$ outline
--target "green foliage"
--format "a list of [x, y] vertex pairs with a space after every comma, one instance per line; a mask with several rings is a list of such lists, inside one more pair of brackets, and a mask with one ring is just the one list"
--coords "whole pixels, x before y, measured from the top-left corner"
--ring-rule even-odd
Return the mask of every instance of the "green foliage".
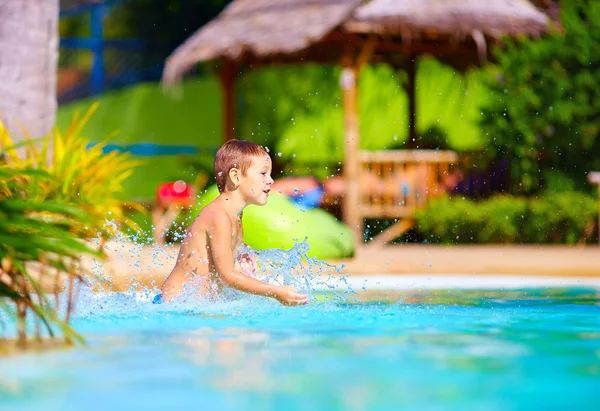
[[[282, 159], [297, 164], [332, 164], [343, 160], [343, 114], [339, 83], [339, 68], [307, 65], [298, 67], [266, 68], [247, 74], [242, 81], [241, 89], [245, 99], [241, 120], [241, 133], [244, 138], [275, 147]], [[443, 148], [450, 147], [457, 150], [470, 150], [484, 147], [486, 143], [481, 134], [476, 123], [481, 115], [479, 108], [487, 98], [487, 91], [483, 86], [480, 72], [475, 71], [462, 75], [432, 59], [423, 59], [418, 62], [416, 83], [417, 97], [417, 130], [421, 136], [416, 146], [431, 146], [433, 137], [438, 136], [432, 145]], [[365, 67], [361, 75], [359, 85], [359, 99], [361, 138], [361, 148], [369, 150], [403, 147], [408, 135], [408, 119], [407, 96], [403, 85], [407, 80], [403, 71], [396, 72], [386, 65]]]
[[132, 174], [133, 170], [140, 162], [132, 159], [129, 154], [116, 151], [103, 155], [104, 142], [88, 148], [90, 141], [82, 136], [82, 130], [98, 105], [93, 105], [87, 113], [80, 118], [77, 112], [73, 118], [71, 123], [63, 133], [56, 127], [50, 136], [44, 138], [40, 148], [34, 141], [28, 141], [20, 151], [13, 148], [13, 142], [4, 126], [0, 122], [0, 147], [7, 147], [5, 156], [8, 166], [17, 169], [30, 169], [47, 171], [53, 178], [49, 179], [45, 178], [39, 179], [35, 176], [27, 178], [27, 184], [23, 186], [28, 199], [41, 202], [49, 200], [78, 205], [88, 211], [93, 217], [93, 221], [74, 225], [78, 234], [85, 238], [109, 234], [110, 228], [106, 226], [106, 221], [130, 224], [123, 211], [124, 207], [142, 209], [138, 204], [122, 200], [120, 196], [122, 191], [122, 183]]
[[561, 5], [561, 21], [566, 34], [555, 33], [540, 40], [523, 39], [515, 42], [507, 41], [505, 47], [497, 52], [498, 65], [488, 72], [488, 84], [492, 94], [489, 102], [483, 110], [482, 126], [494, 149], [489, 154], [508, 154], [511, 158], [514, 192], [532, 193], [559, 180], [562, 186], [578, 188], [589, 187], [585, 180], [586, 172], [600, 168], [600, 83], [600, 3], [593, 0], [564, 0]]
[[598, 214], [598, 207], [597, 202], [594, 198], [582, 193], [571, 192], [573, 193], [549, 193], [539, 197], [531, 199], [529, 203], [527, 218], [524, 225], [525, 241], [535, 243], [547, 242], [552, 243], [575, 244], [588, 234], [586, 232], [596, 219]]
[[442, 198], [432, 201], [427, 209], [417, 211], [415, 216], [419, 233], [429, 242], [448, 244], [491, 243], [551, 243], [574, 244], [591, 236], [591, 229], [597, 216], [597, 204], [595, 199], [585, 194], [573, 192], [565, 193], [550, 193], [542, 196], [528, 199], [523, 197], [498, 196], [479, 202], [463, 198]]
[[[417, 98], [417, 131], [424, 141], [429, 133], [440, 129], [447, 141], [446, 145], [439, 147], [452, 149], [458, 151], [472, 151], [484, 148], [488, 142], [487, 138], [483, 136], [477, 123], [481, 116], [480, 106], [489, 98], [489, 94], [483, 82], [483, 72], [476, 70], [460, 73], [434, 59], [423, 59], [418, 62], [416, 76]], [[416, 147], [423, 147], [422, 143], [417, 142]], [[436, 146], [430, 146], [424, 148], [436, 148]]]
[[258, 70], [246, 73], [241, 80], [239, 89], [243, 96], [243, 104], [240, 108], [240, 125], [243, 138], [274, 147], [282, 138], [287, 129], [294, 126], [302, 116], [316, 116], [324, 112], [327, 108], [339, 106], [340, 102], [338, 75], [337, 68], [330, 66], [309, 65], [282, 67], [265, 67]]
[[[68, 324], [73, 302], [75, 288], [82, 279], [79, 261], [85, 255], [104, 256], [78, 239], [73, 232], [80, 223], [92, 223], [93, 217], [79, 207], [61, 202], [32, 200], [27, 198], [28, 180], [34, 176], [38, 182], [50, 182], [54, 178], [44, 171], [27, 169], [19, 170], [5, 167], [0, 167], [0, 179], [3, 183], [0, 198], [0, 311], [4, 311], [16, 324], [19, 344], [26, 344], [28, 329], [25, 323], [29, 314], [35, 318], [35, 335], [39, 340], [42, 336], [42, 326], [50, 337], [54, 337], [57, 331], [61, 331], [67, 342], [82, 340]], [[66, 309], [59, 311], [57, 293], [52, 300], [44, 289], [50, 282], [57, 292], [62, 289], [62, 281], [66, 281]], [[37, 264], [35, 274], [31, 273], [32, 264]]]
[[[0, 123], [0, 279], [0, 321], [7, 322], [6, 312], [16, 325], [19, 344], [25, 344], [31, 328], [27, 326], [27, 317], [33, 315], [37, 340], [46, 335], [53, 338], [60, 329], [67, 342], [83, 340], [68, 325], [76, 290], [82, 280], [81, 259], [87, 255], [103, 257], [102, 253], [93, 249], [84, 241], [110, 233], [110, 227], [106, 227], [106, 220], [126, 223], [130, 222], [123, 212], [124, 207], [141, 210], [141, 206], [119, 199], [121, 184], [130, 174], [138, 162], [131, 159], [129, 155], [115, 151], [109, 154], [103, 154], [103, 143], [88, 148], [89, 141], [81, 136], [81, 131], [94, 110], [94, 105], [80, 120], [77, 114], [64, 133], [55, 128], [51, 135], [37, 141], [27, 139], [16, 146], [4, 124]], [[54, 292], [53, 299], [48, 296], [49, 290]], [[59, 297], [65, 283], [65, 293]]]

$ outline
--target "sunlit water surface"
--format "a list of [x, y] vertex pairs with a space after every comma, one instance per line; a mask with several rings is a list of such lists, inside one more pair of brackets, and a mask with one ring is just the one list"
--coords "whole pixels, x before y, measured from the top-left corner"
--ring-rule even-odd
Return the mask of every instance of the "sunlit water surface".
[[600, 388], [600, 293], [597, 289], [547, 288], [505, 291], [497, 290], [367, 291], [334, 293], [328, 291], [312, 292], [309, 306], [288, 308], [265, 298], [238, 295], [221, 302], [152, 305], [152, 293], [96, 294], [84, 290], [71, 324], [86, 337], [87, 346], [0, 357], [0, 410], [54, 410], [189, 409], [208, 410], [394, 410], [408, 407], [416, 409], [594, 409]]

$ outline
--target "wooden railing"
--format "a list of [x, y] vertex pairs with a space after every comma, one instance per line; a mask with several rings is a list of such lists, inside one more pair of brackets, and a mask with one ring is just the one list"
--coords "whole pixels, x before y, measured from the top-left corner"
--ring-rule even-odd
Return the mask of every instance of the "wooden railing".
[[[510, 192], [511, 183], [510, 176], [510, 160], [506, 158], [491, 159], [483, 152], [467, 152], [457, 154], [457, 161], [450, 163], [441, 163], [440, 167], [444, 170], [444, 187], [447, 192], [475, 199], [488, 197], [496, 193], [505, 193]], [[326, 164], [319, 162], [304, 162], [300, 163], [287, 163], [282, 167], [286, 175], [316, 176], [323, 180], [329, 177], [341, 175], [344, 166], [343, 162], [333, 162]], [[398, 152], [417, 153], [414, 155], [426, 155], [431, 152], [446, 153], [450, 151], [438, 151], [432, 150], [424, 151], [396, 150], [392, 153]], [[362, 152], [369, 155], [373, 152]]]
[[[360, 151], [358, 159], [359, 163], [358, 202], [356, 208], [346, 202], [345, 207], [350, 206], [356, 218], [351, 217], [355, 221], [363, 222], [367, 218], [382, 218], [397, 219], [396, 223], [375, 237], [369, 244], [376, 245], [382, 245], [400, 236], [414, 225], [413, 214], [416, 209], [425, 207], [429, 199], [445, 191], [444, 178], [448, 175], [450, 166], [458, 161], [458, 155], [451, 151], [423, 150], [387, 150], [385, 151]], [[361, 232], [364, 228], [358, 227]]]
[[[325, 196], [322, 207], [345, 220], [356, 232], [358, 241], [362, 243], [365, 219], [397, 219], [398, 222], [373, 240], [373, 244], [380, 244], [388, 242], [398, 237], [412, 227], [414, 210], [426, 207], [430, 199], [443, 193], [453, 193], [474, 198], [486, 197], [497, 192], [504, 192], [509, 186], [509, 163], [507, 159], [500, 159], [494, 162], [481, 153], [458, 154], [452, 151], [432, 150], [386, 150], [384, 151], [359, 151], [357, 158], [357, 173], [354, 179], [344, 181], [345, 188], [343, 198]], [[336, 163], [326, 166], [326, 172], [337, 174], [345, 164]], [[310, 175], [318, 165], [308, 164], [303, 170]], [[294, 171], [298, 172], [300, 166], [294, 165]]]
[[448, 175], [450, 165], [458, 161], [458, 156], [455, 152], [430, 150], [415, 151], [411, 150], [388, 150], [373, 152], [362, 151], [359, 156], [360, 166], [360, 193], [359, 210], [363, 218], [388, 218], [407, 217], [411, 216], [415, 209], [426, 206], [428, 199], [444, 191], [443, 178]]

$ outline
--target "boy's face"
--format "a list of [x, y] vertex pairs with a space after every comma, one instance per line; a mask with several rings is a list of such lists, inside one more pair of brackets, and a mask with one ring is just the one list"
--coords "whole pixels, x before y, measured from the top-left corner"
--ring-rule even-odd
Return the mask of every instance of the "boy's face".
[[261, 205], [265, 205], [267, 202], [268, 195], [270, 188], [274, 181], [271, 177], [272, 164], [269, 156], [266, 153], [265, 155], [255, 156], [253, 157], [251, 166], [247, 170], [246, 175], [242, 177], [239, 188], [244, 195], [248, 204]]

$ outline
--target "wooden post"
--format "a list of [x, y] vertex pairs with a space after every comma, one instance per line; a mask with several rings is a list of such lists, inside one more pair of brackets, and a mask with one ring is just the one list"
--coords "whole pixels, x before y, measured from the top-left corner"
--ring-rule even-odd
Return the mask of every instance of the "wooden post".
[[[599, 245], [600, 243], [600, 181], [597, 181], [598, 200], [598, 235]], [[599, 175], [598, 177], [600, 177]]]
[[358, 102], [357, 77], [359, 72], [353, 63], [351, 54], [347, 53], [342, 60], [343, 69], [341, 74], [340, 83], [342, 91], [342, 95], [344, 114], [344, 129], [345, 133], [344, 138], [345, 143], [344, 174], [344, 178], [346, 186], [346, 192], [343, 207], [343, 216], [344, 220], [352, 229], [355, 235], [356, 245], [363, 244], [363, 219], [359, 209], [360, 194], [359, 179], [359, 159], [360, 137], [358, 113]]
[[600, 242], [600, 172], [592, 172], [588, 173], [588, 181], [593, 184], [597, 184], [598, 196], [598, 230], [599, 244]]
[[416, 61], [415, 63], [416, 56], [413, 54], [409, 54], [407, 69], [408, 82], [407, 83], [408, 105], [409, 112], [408, 121], [408, 126], [409, 130], [408, 137], [408, 142], [407, 146], [410, 148], [414, 148], [416, 144], [416, 100], [415, 96], [416, 92], [416, 85], [415, 80], [416, 76], [415, 69]]
[[236, 138], [236, 130], [235, 132], [236, 119], [235, 82], [236, 84], [237, 67], [233, 61], [225, 59], [220, 72], [220, 80], [223, 96], [223, 142], [225, 142]]

